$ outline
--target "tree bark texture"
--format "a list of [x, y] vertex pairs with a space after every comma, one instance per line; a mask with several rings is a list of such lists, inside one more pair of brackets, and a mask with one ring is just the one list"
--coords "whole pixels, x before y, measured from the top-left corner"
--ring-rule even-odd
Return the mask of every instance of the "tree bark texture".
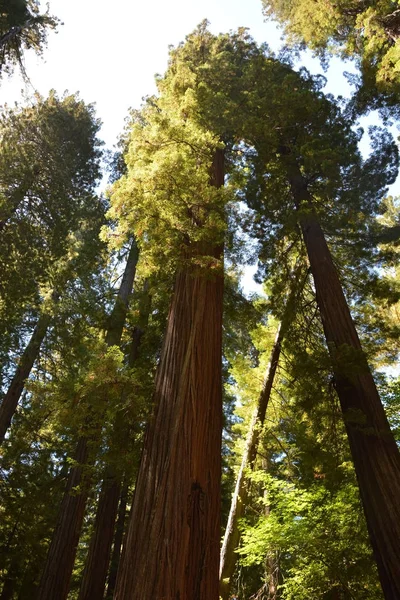
[[121, 490], [117, 519], [115, 527], [115, 531], [113, 547], [110, 564], [110, 568], [108, 578], [108, 582], [106, 596], [106, 600], [112, 600], [114, 593], [121, 553], [123, 538], [125, 530], [126, 515], [127, 509], [128, 487], [128, 483], [125, 483]]
[[[212, 268], [214, 263], [222, 258], [222, 247], [200, 248], [198, 243], [190, 255], [208, 257], [210, 266], [200, 268], [191, 262], [177, 274], [164, 343], [156, 379], [154, 396], [155, 412], [146, 435], [127, 534], [124, 545], [114, 600], [218, 600], [218, 575], [220, 532], [220, 504], [222, 401], [222, 383], [221, 378], [223, 276], [220, 270]], [[222, 186], [224, 181], [223, 151], [217, 151], [214, 162], [211, 183], [217, 187]]]
[[[370, 370], [365, 357], [328, 247], [317, 217], [312, 208], [312, 199], [300, 170], [295, 161], [291, 160], [287, 165], [288, 178], [293, 196], [299, 211], [299, 220], [309, 258], [326, 339], [333, 363], [337, 390], [344, 418], [370, 537], [384, 594], [386, 600], [399, 600], [400, 593], [400, 454], [391, 431]], [[351, 374], [345, 364], [350, 349], [359, 360], [359, 364]]]
[[[79, 600], [103, 600], [110, 559], [113, 538], [118, 509], [118, 505], [121, 489], [123, 473], [118, 472], [114, 465], [109, 465], [106, 470], [106, 474], [104, 478], [97, 508], [94, 529], [90, 542], [79, 596]], [[145, 284], [145, 296], [140, 308], [140, 314], [137, 325], [132, 332], [132, 342], [130, 347], [128, 363], [132, 368], [138, 356], [142, 337], [149, 318], [150, 306], [150, 298], [147, 293], [147, 284]], [[119, 412], [116, 417], [110, 443], [113, 448], [120, 448], [127, 443], [129, 431], [123, 415]]]
[[102, 600], [104, 596], [104, 591], [108, 569], [114, 532], [115, 520], [117, 512], [121, 488], [120, 479], [111, 471], [109, 479], [104, 478], [96, 513], [95, 528], [91, 539], [79, 596], [79, 600]]
[[[54, 532], [40, 584], [38, 594], [38, 600], [66, 600], [69, 591], [70, 581], [83, 522], [87, 500], [90, 489], [90, 470], [94, 460], [93, 453], [89, 453], [89, 445], [96, 442], [96, 435], [100, 436], [101, 425], [98, 429], [89, 422], [85, 424], [90, 431], [90, 437], [83, 435], [78, 440], [76, 456], [76, 464], [71, 469], [65, 494], [60, 509], [57, 526]], [[110, 317], [106, 338], [107, 346], [119, 345], [125, 321], [130, 296], [132, 291], [138, 257], [138, 250], [134, 240], [132, 245], [114, 307]]]
[[0, 406], [0, 444], [4, 441], [5, 435], [11, 423], [12, 418], [16, 410], [27, 379], [39, 354], [41, 345], [47, 333], [51, 320], [51, 314], [43, 313], [40, 317], [29, 341], [21, 357], [13, 378]]
[[245, 474], [248, 467], [252, 468], [254, 463], [261, 429], [264, 423], [267, 409], [280, 356], [284, 330], [282, 325], [278, 329], [272, 350], [262, 389], [252, 419], [246, 441], [246, 445], [237, 479], [234, 493], [232, 498], [229, 516], [221, 551], [220, 564], [220, 595], [222, 600], [226, 600], [230, 597], [231, 581], [236, 567], [238, 556], [235, 551], [238, 547], [240, 538], [239, 522], [243, 515], [247, 501], [248, 491], [247, 487], [248, 483]]
[[38, 598], [50, 600], [67, 598], [75, 557], [85, 511], [87, 498], [90, 487], [90, 479], [87, 467], [89, 451], [86, 437], [81, 437], [78, 442], [75, 457], [75, 465], [71, 468], [68, 479], [67, 486], [60, 509], [57, 525], [54, 531], [45, 566], [38, 592]]

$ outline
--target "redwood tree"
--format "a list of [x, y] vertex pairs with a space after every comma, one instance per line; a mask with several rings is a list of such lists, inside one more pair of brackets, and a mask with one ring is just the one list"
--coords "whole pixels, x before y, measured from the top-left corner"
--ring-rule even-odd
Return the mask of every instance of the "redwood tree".
[[[74, 458], [74, 463], [70, 471], [66, 489], [59, 512], [58, 520], [49, 549], [38, 593], [38, 600], [59, 598], [61, 600], [67, 597], [78, 543], [83, 521], [87, 499], [91, 483], [91, 472], [90, 468], [94, 461], [95, 448], [100, 436], [102, 424], [101, 420], [92, 416], [89, 406], [88, 414], [82, 427]], [[123, 331], [127, 310], [135, 276], [138, 252], [135, 239], [132, 243], [119, 291], [109, 321], [106, 337], [106, 344], [109, 348], [119, 345]], [[90, 398], [86, 400], [90, 403]]]
[[239, 109], [246, 101], [247, 90], [253, 81], [248, 73], [249, 61], [264, 55], [242, 29], [236, 34], [213, 37], [203, 24], [172, 53], [166, 76], [158, 81], [160, 98], [150, 100], [133, 128], [127, 158], [128, 172], [115, 188], [112, 211], [120, 216], [121, 233], [133, 226], [140, 237], [148, 260], [159, 261], [159, 246], [163, 251], [163, 262], [174, 274], [174, 287], [165, 337], [156, 379], [154, 398], [155, 409], [146, 437], [117, 583], [115, 597], [119, 600], [135, 597], [145, 600], [164, 597], [218, 600], [218, 588], [222, 410], [221, 354], [223, 281], [222, 259], [227, 206], [232, 197], [234, 182], [224, 190], [224, 173], [232, 175], [237, 163], [232, 159], [241, 154], [234, 145], [242, 139], [243, 114]]
[[[369, 367], [356, 331], [337, 271], [324, 236], [320, 220], [344, 253], [352, 268], [361, 268], [368, 258], [367, 245], [367, 233], [379, 199], [397, 174], [397, 151], [387, 133], [378, 134], [373, 141], [375, 151], [367, 161], [363, 162], [357, 150], [357, 137], [336, 106], [318, 91], [318, 84], [306, 76], [300, 77], [293, 74], [289, 80], [302, 100], [301, 110], [298, 106], [290, 109], [297, 121], [296, 125], [287, 120], [281, 122], [277, 135], [275, 154], [259, 142], [260, 157], [256, 158], [253, 175], [259, 166], [264, 174], [258, 180], [258, 198], [254, 203], [272, 219], [280, 218], [286, 221], [285, 227], [292, 227], [297, 222], [301, 230], [307, 251], [314, 280], [317, 300], [335, 375], [335, 386], [340, 400], [353, 458], [371, 541], [385, 598], [392, 599], [399, 597], [400, 516], [398, 499], [400, 491], [400, 455], [392, 434]], [[282, 208], [273, 210], [274, 197], [279, 197]], [[266, 179], [265, 174], [269, 169], [274, 175], [273, 179]], [[352, 242], [351, 251], [347, 247], [348, 240]], [[279, 108], [284, 103], [280, 97]]]

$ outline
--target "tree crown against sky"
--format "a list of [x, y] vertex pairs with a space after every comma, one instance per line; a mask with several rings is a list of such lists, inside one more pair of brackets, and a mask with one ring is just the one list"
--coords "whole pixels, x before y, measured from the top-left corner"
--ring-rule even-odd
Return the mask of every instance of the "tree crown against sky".
[[24, 78], [28, 77], [24, 64], [24, 53], [28, 50], [32, 50], [39, 55], [43, 54], [47, 40], [48, 31], [56, 29], [59, 23], [57, 18], [50, 15], [48, 9], [46, 13], [40, 13], [40, 2], [36, 0], [2, 0], [0, 4], [0, 77], [5, 74], [10, 75], [16, 67], [19, 67]]
[[[205, 360], [209, 357], [210, 337], [203, 354], [191, 353], [191, 345], [180, 370], [173, 361], [187, 351], [180, 341], [193, 333], [201, 340], [204, 332], [219, 335], [222, 303], [222, 247], [232, 204], [246, 199], [258, 216], [253, 232], [260, 245], [260, 260], [267, 263], [269, 301], [264, 302], [263, 322], [280, 316], [293, 266], [301, 263], [301, 281], [306, 288], [297, 305], [302, 309], [285, 346], [284, 374], [275, 399], [275, 441], [259, 451], [270, 461], [272, 482], [259, 474], [255, 484], [271, 495], [271, 528], [265, 528], [265, 513], [259, 521], [260, 536], [250, 528], [262, 511], [256, 493], [252, 495], [245, 565], [257, 565], [272, 547], [283, 551], [282, 566], [292, 598], [302, 584], [309, 595], [315, 578], [321, 597], [328, 584], [337, 589], [341, 561], [351, 561], [344, 545], [326, 543], [301, 580], [303, 564], [287, 554], [300, 548], [313, 559], [321, 537], [334, 530], [334, 519], [349, 514], [362, 522], [359, 528], [340, 527], [343, 540], [357, 534], [361, 539], [352, 545], [361, 571], [372, 565], [352, 472], [341, 464], [350, 460], [343, 427], [336, 436], [339, 409], [333, 400], [332, 360], [323, 344], [322, 324], [316, 321], [316, 303], [298, 223], [315, 211], [329, 235], [331, 245], [338, 247], [350, 230], [354, 241], [358, 241], [357, 222], [365, 234], [378, 209], [377, 198], [396, 174], [398, 156], [390, 136], [377, 132], [375, 153], [364, 162], [357, 150], [358, 137], [335, 104], [321, 93], [322, 80], [293, 70], [270, 55], [266, 48], [258, 48], [243, 30], [234, 35], [211, 36], [203, 25], [171, 54], [169, 71], [158, 82], [161, 96], [147, 99], [142, 110], [132, 114], [126, 170], [111, 191], [113, 225], [105, 234], [119, 247], [131, 241], [134, 230], [141, 248], [140, 282], [152, 275], [151, 289], [160, 288], [161, 274], [168, 280], [163, 290], [162, 315], [163, 324], [174, 278], [179, 304], [171, 304], [170, 321], [177, 332], [172, 342], [169, 363], [157, 340], [146, 369], [127, 371], [119, 349], [106, 350], [101, 333], [105, 323], [104, 312], [96, 310], [96, 290], [86, 291], [78, 280], [76, 294], [83, 292], [81, 323], [74, 335], [57, 338], [55, 329], [41, 351], [34, 383], [27, 386], [22, 406], [7, 446], [8, 470], [16, 475], [11, 491], [19, 497], [15, 503], [8, 497], [9, 514], [2, 538], [7, 544], [24, 501], [21, 481], [29, 472], [29, 464], [41, 453], [26, 489], [41, 515], [45, 507], [39, 501], [33, 478], [44, 465], [39, 487], [54, 481], [59, 500], [66, 471], [81, 467], [70, 454], [76, 438], [107, 431], [91, 444], [94, 454], [99, 447], [98, 466], [106, 465], [116, 412], [136, 419], [135, 433], [126, 444], [140, 443], [150, 405], [149, 391], [138, 401], [143, 375], [149, 376], [160, 357], [165, 376], [159, 376], [158, 396], [173, 378], [179, 378], [194, 355], [191, 404], [174, 416], [167, 401], [156, 438], [168, 454], [170, 446], [166, 423], [172, 422], [179, 436], [184, 429], [175, 425], [196, 406], [196, 382], [205, 389], [211, 372], [219, 388], [222, 379], [214, 367], [220, 362], [220, 347], [204, 377]], [[32, 559], [27, 569], [18, 542], [44, 556], [45, 544], [55, 525], [55, 515], [52, 511], [32, 527], [25, 515], [9, 545], [12, 550], [2, 575], [4, 583], [12, 579], [24, 598], [30, 580], [36, 587], [40, 568]], [[245, 306], [251, 319], [242, 314], [233, 337], [234, 319], [227, 325], [230, 347], [223, 360], [226, 373], [233, 355], [243, 351], [251, 366], [242, 377], [256, 388], [262, 377], [255, 371], [260, 353], [247, 330], [260, 312], [248, 306], [235, 287], [232, 276], [231, 314]], [[95, 152], [84, 152], [88, 174], [71, 149], [69, 141], [59, 144], [56, 118], [43, 136], [54, 140], [54, 151], [44, 152], [55, 157], [49, 168], [71, 160], [71, 200], [81, 187], [88, 200], [96, 168]], [[312, 197], [314, 211], [294, 197], [288, 181], [288, 166], [298, 168]], [[198, 432], [196, 424], [190, 428], [178, 455], [182, 469], [172, 462], [179, 482]], [[227, 190], [214, 189], [215, 158], [225, 152]], [[94, 526], [89, 510], [76, 566], [74, 584], [79, 578], [88, 535]], [[130, 323], [123, 333], [123, 349], [137, 326], [138, 299], [135, 291]], [[349, 271], [357, 269], [362, 260], [353, 247], [353, 254], [344, 250], [336, 264], [346, 263]], [[42, 213], [34, 203], [12, 216], [26, 218]], [[299, 521], [318, 531], [318, 538], [304, 535], [294, 528]], [[130, 473], [136, 473], [139, 450], [129, 446]], [[83, 469], [97, 477], [92, 495], [96, 496], [99, 484], [97, 469], [88, 463]], [[18, 154], [10, 154], [15, 176], [23, 162]], [[165, 482], [174, 507], [179, 487]], [[164, 561], [157, 561], [152, 570], [163, 578]], [[359, 571], [348, 568], [345, 583], [356, 579]], [[349, 351], [346, 367], [361, 367]], [[35, 159], [30, 143], [26, 145], [27, 164]], [[181, 516], [192, 505], [181, 495]], [[313, 521], [313, 508], [325, 499], [326, 503]], [[344, 512], [339, 511], [347, 492], [352, 497]], [[170, 513], [161, 522], [175, 532]], [[133, 523], [136, 532], [150, 514], [144, 510], [144, 518]], [[208, 462], [219, 461], [219, 443]], [[318, 558], [330, 561], [328, 570], [318, 566]], [[23, 469], [17, 467], [18, 453], [24, 452]], [[133, 389], [132, 396], [120, 395], [124, 386]], [[99, 422], [93, 427], [86, 418], [95, 414]], [[44, 219], [56, 216], [56, 208], [51, 206]], [[288, 546], [280, 537], [279, 524], [287, 535]], [[330, 443], [340, 446], [339, 451], [329, 454]], [[37, 180], [49, 182], [44, 168]], [[196, 448], [204, 449], [204, 437], [199, 437]], [[146, 579], [150, 563], [146, 563], [141, 575]], [[213, 294], [214, 282], [218, 282], [217, 303]], [[373, 573], [367, 584], [377, 588]], [[291, 498], [284, 510], [284, 491]], [[75, 498], [83, 491], [79, 484], [74, 490]], [[217, 305], [218, 319], [209, 318]], [[147, 544], [148, 529], [140, 531]], [[208, 329], [203, 326], [205, 317], [211, 320]], [[24, 149], [26, 140], [22, 135], [18, 139]], [[212, 409], [221, 407], [219, 396]], [[188, 553], [196, 558], [197, 546]], [[32, 543], [36, 531], [41, 541]], [[74, 279], [68, 287], [74, 295]], [[116, 470], [124, 471], [123, 459]], [[54, 440], [55, 454], [48, 450]], [[328, 519], [330, 507], [336, 517]], [[142, 476], [148, 482], [150, 469]], [[211, 420], [206, 434], [217, 421]], [[327, 486], [318, 485], [326, 476]], [[54, 187], [60, 194], [64, 186]]]
[[307, 46], [326, 60], [331, 56], [337, 54], [343, 58], [355, 59], [359, 71], [357, 75], [349, 76], [358, 91], [351, 102], [357, 113], [367, 111], [371, 108], [381, 108], [385, 115], [385, 108], [398, 117], [397, 107], [400, 90], [400, 57], [399, 53], [400, 19], [397, 1], [380, 0], [376, 2], [352, 0], [337, 2], [318, 1], [311, 3], [306, 0], [296, 0], [290, 3], [283, 0], [263, 0], [264, 11], [267, 17], [275, 19], [282, 25], [289, 42], [303, 47]]

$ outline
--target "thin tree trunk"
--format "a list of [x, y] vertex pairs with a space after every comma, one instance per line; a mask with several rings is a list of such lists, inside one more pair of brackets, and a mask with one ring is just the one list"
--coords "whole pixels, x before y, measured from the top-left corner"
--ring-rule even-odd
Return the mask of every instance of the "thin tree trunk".
[[[368, 528], [385, 600], [399, 600], [400, 593], [400, 454], [391, 431], [370, 370], [364, 354], [329, 250], [324, 235], [312, 206], [312, 199], [297, 163], [289, 156], [286, 163], [288, 179], [295, 202], [299, 210], [299, 220], [308, 254], [315, 285], [317, 298], [327, 343], [333, 362], [337, 390], [343, 413]], [[350, 372], [348, 364], [352, 359], [355, 363]]]
[[[117, 471], [115, 467], [109, 465], [103, 482], [98, 504], [93, 534], [91, 539], [79, 596], [79, 600], [103, 600], [106, 583], [118, 506], [122, 483], [123, 473]], [[138, 356], [141, 340], [148, 322], [150, 307], [150, 298], [147, 293], [147, 284], [145, 284], [145, 300], [142, 302], [138, 324], [133, 331], [128, 363], [132, 368]], [[127, 425], [122, 414], [117, 414], [111, 445], [114, 449], [121, 447], [128, 434]]]
[[5, 435], [11, 423], [12, 418], [16, 410], [27, 379], [31, 372], [33, 365], [39, 354], [41, 345], [47, 333], [51, 320], [51, 314], [43, 313], [40, 317], [29, 341], [21, 357], [13, 378], [0, 406], [0, 444], [4, 441]]
[[109, 473], [109, 478], [104, 478], [97, 508], [93, 535], [91, 539], [79, 596], [79, 600], [102, 600], [104, 596], [104, 592], [111, 551], [116, 516], [121, 489], [120, 479], [112, 469]]
[[112, 600], [114, 593], [116, 582], [121, 553], [123, 538], [125, 530], [125, 525], [127, 508], [128, 488], [128, 483], [126, 482], [123, 486], [121, 492], [117, 519], [115, 529], [114, 541], [111, 559], [106, 596], [106, 600]]
[[[76, 456], [76, 463], [71, 469], [66, 491], [60, 509], [57, 526], [53, 535], [38, 593], [38, 600], [65, 600], [68, 594], [75, 557], [84, 517], [85, 509], [91, 482], [89, 473], [94, 457], [89, 452], [89, 442], [95, 442], [101, 428], [93, 426], [89, 419], [85, 426], [91, 431], [88, 435], [83, 434], [78, 441]], [[109, 321], [106, 342], [109, 347], [120, 344], [130, 296], [132, 291], [138, 257], [138, 250], [134, 240], [131, 247], [120, 288]]]
[[236, 567], [238, 556], [235, 551], [238, 547], [240, 538], [239, 521], [242, 517], [246, 506], [248, 491], [245, 473], [246, 468], [253, 469], [256, 456], [260, 433], [263, 426], [281, 353], [282, 342], [290, 325], [293, 314], [295, 310], [294, 306], [297, 293], [296, 281], [301, 271], [301, 265], [292, 272], [289, 294], [281, 323], [278, 328], [272, 349], [268, 366], [265, 374], [264, 381], [252, 418], [247, 436], [246, 445], [236, 482], [235, 489], [232, 499], [227, 525], [221, 550], [220, 563], [220, 595], [223, 600], [229, 599], [232, 577]]
[[220, 595], [223, 600], [227, 600], [230, 596], [231, 580], [236, 567], [238, 556], [235, 551], [238, 547], [240, 538], [239, 522], [243, 515], [247, 500], [248, 492], [245, 472], [248, 467], [252, 468], [255, 458], [261, 429], [264, 423], [266, 413], [281, 352], [281, 345], [284, 333], [282, 325], [278, 329], [272, 350], [262, 389], [252, 419], [247, 437], [245, 450], [243, 455], [240, 469], [237, 477], [235, 489], [232, 499], [228, 521], [221, 550], [220, 567]]
[[[115, 600], [157, 600], [161, 599], [188, 600], [218, 600], [218, 577], [220, 522], [221, 433], [222, 429], [222, 383], [221, 378], [223, 273], [212, 267], [222, 259], [222, 247], [207, 248], [194, 243], [189, 258], [203, 256], [202, 267], [188, 260], [188, 265], [177, 274], [164, 343], [156, 379], [154, 399], [156, 410], [146, 435], [130, 519], [117, 581]], [[224, 181], [224, 156], [222, 150], [216, 150], [211, 184], [221, 188]], [[207, 256], [208, 266], [203, 265]]]

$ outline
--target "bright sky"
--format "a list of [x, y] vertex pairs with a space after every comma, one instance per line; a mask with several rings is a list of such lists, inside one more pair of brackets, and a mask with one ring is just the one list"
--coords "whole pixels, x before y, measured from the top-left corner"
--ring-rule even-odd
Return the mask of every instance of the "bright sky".
[[[30, 94], [36, 90], [46, 97], [52, 87], [61, 95], [64, 91], [79, 92], [84, 102], [96, 103], [97, 113], [103, 122], [101, 134], [106, 146], [111, 149], [122, 129], [129, 107], [139, 108], [142, 97], [155, 92], [154, 74], [164, 72], [167, 65], [169, 45], [176, 45], [205, 18], [209, 19], [211, 32], [218, 33], [248, 26], [252, 36], [260, 43], [267, 42], [273, 50], [278, 50], [281, 44], [280, 33], [274, 23], [264, 23], [260, 0], [149, 0], [145, 1], [117, 0], [110, 2], [103, 0], [50, 0], [50, 13], [56, 15], [64, 24], [57, 34], [51, 33], [42, 60], [33, 54], [26, 56], [26, 69], [32, 85], [25, 85], [18, 74], [0, 84], [0, 104], [22, 100], [22, 92]], [[351, 64], [342, 65], [337, 59], [329, 70], [326, 91], [335, 94], [349, 95], [350, 88], [342, 74], [343, 70], [352, 71]], [[314, 73], [322, 73], [319, 61], [307, 57], [304, 64]], [[258, 289], [251, 277], [251, 269], [246, 269], [246, 276], [243, 282], [247, 289]], [[46, 3], [42, 1], [43, 11], [47, 10]]]
[[[154, 74], [164, 72], [167, 64], [169, 44], [176, 45], [206, 17], [211, 23], [210, 28], [214, 33], [225, 32], [243, 26], [248, 27], [252, 36], [259, 42], [267, 42], [275, 51], [280, 45], [280, 34], [274, 24], [264, 22], [261, 7], [261, 0], [156, 0], [133, 2], [129, 0], [116, 0], [109, 2], [102, 0], [50, 0], [50, 12], [60, 18], [64, 25], [60, 27], [58, 34], [50, 34], [48, 47], [44, 53], [44, 60], [38, 59], [35, 55], [27, 56], [26, 67], [32, 86], [25, 86], [20, 77], [15, 76], [10, 80], [3, 81], [0, 90], [0, 103], [10, 103], [21, 99], [21, 88], [30, 93], [36, 89], [45, 96], [52, 87], [61, 95], [65, 89], [71, 92], [79, 91], [82, 98], [87, 102], [96, 102], [98, 116], [103, 120], [102, 136], [108, 147], [112, 146], [123, 127], [123, 122], [129, 107], [139, 108], [143, 96], [151, 94], [155, 91]], [[327, 90], [334, 93], [346, 93], [349, 89], [340, 73], [342, 69], [341, 65], [336, 65], [332, 72]], [[312, 65], [314, 72], [322, 72], [318, 62], [307, 61], [307, 66]]]

